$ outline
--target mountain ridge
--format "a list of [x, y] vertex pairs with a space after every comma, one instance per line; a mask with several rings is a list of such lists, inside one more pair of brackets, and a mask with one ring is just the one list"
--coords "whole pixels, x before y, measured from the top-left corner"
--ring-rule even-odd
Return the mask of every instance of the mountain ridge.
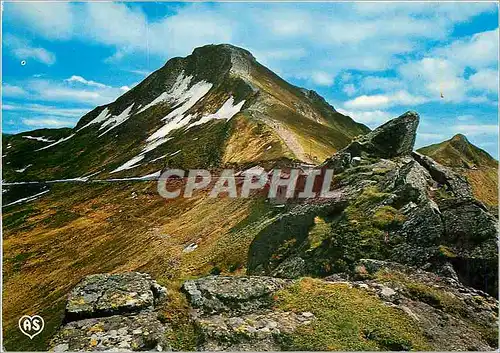
[[[34, 148], [31, 154], [27, 151], [11, 161], [9, 152], [5, 158], [13, 168], [7, 167], [5, 173], [6, 181], [24, 181], [74, 178], [97, 173], [98, 177], [146, 175], [161, 169], [168, 163], [185, 167], [206, 167], [248, 163], [263, 159], [268, 160], [285, 158], [312, 163], [318, 163], [349, 143], [353, 137], [368, 132], [368, 128], [339, 113], [316, 93], [289, 84], [257, 61], [249, 51], [226, 44], [197, 47], [190, 56], [171, 59], [136, 86], [112, 102], [95, 108], [83, 116], [65, 139], [40, 151]], [[29, 132], [15, 135], [5, 142], [13, 144]], [[32, 165], [23, 173], [15, 173], [27, 165]], [[236, 140], [244, 140], [245, 144], [231, 144]], [[251, 146], [253, 150], [243, 149], [244, 145]], [[213, 145], [209, 152], [204, 145]], [[201, 142], [191, 144], [190, 138]], [[238, 139], [231, 137], [238, 133]]]

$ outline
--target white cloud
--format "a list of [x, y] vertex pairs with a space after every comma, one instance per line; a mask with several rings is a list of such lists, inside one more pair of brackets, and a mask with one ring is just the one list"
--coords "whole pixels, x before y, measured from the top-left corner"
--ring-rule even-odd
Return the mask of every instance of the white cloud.
[[33, 59], [47, 65], [51, 65], [55, 63], [56, 59], [55, 54], [43, 48], [39, 47], [34, 47], [30, 41], [8, 34], [4, 35], [3, 43], [6, 48], [10, 50], [15, 57], [21, 60], [25, 60], [29, 63], [29, 59]]
[[[7, 14], [14, 19], [23, 23], [30, 30], [47, 38], [59, 38], [77, 37], [115, 47], [117, 52], [106, 60], [113, 62], [138, 52], [162, 57], [188, 54], [195, 47], [210, 43], [230, 42], [236, 44], [241, 44], [265, 55], [258, 58], [264, 62], [271, 61], [273, 69], [282, 72], [291, 72], [286, 63], [291, 58], [306, 57], [311, 66], [333, 75], [340, 70], [352, 69], [367, 70], [380, 70], [391, 68], [401, 60], [398, 55], [420, 50], [424, 46], [422, 39], [444, 39], [451, 31], [456, 22], [466, 20], [480, 13], [495, 10], [491, 4], [422, 4], [389, 4], [381, 5], [349, 3], [314, 4], [294, 7], [277, 3], [262, 5], [253, 3], [250, 9], [247, 4], [233, 3], [220, 3], [213, 5], [194, 3], [173, 8], [174, 12], [166, 16], [149, 20], [140, 7], [118, 2], [89, 2], [83, 3], [27, 4], [8, 4]], [[336, 21], [331, 21], [334, 12]]]
[[347, 101], [344, 105], [347, 109], [353, 109], [368, 110], [402, 105], [407, 106], [423, 104], [429, 100], [424, 97], [420, 96], [416, 96], [409, 93], [406, 91], [402, 90], [394, 93], [389, 94], [385, 95], [365, 95], [359, 96], [351, 100]]
[[43, 48], [24, 47], [26, 48], [18, 48], [13, 50], [14, 55], [20, 59], [25, 60], [32, 58], [38, 61], [47, 65], [51, 65], [55, 63], [56, 59], [55, 55]]
[[354, 95], [357, 91], [357, 90], [354, 84], [347, 84], [343, 86], [342, 91], [348, 95], [349, 96], [350, 96]]
[[390, 91], [402, 88], [404, 84], [400, 79], [387, 77], [367, 76], [362, 79], [360, 86], [364, 91], [368, 91], [379, 90]]
[[311, 74], [311, 80], [316, 84], [322, 86], [330, 86], [332, 85], [334, 81], [334, 77], [330, 74], [326, 72], [320, 71], [316, 71]]
[[120, 90], [124, 92], [126, 92], [130, 90], [130, 87], [126, 86], [122, 86], [121, 88], [120, 86]]
[[12, 85], [4, 83], [2, 86], [2, 96], [7, 97], [15, 97], [24, 96], [28, 94], [23, 88], [15, 85]]
[[443, 57], [463, 67], [469, 66], [475, 68], [482, 68], [498, 64], [498, 54], [499, 32], [498, 28], [494, 30], [477, 33], [470, 37], [465, 39], [456, 40], [448, 46], [441, 48], [435, 50], [434, 54], [438, 56]]
[[77, 17], [78, 12], [75, 5], [68, 2], [17, 2], [15, 3], [4, 3], [5, 10], [3, 15], [4, 19], [16, 21], [22, 24], [36, 33], [50, 39], [66, 39], [70, 38], [73, 32], [75, 17]]
[[432, 98], [432, 100], [438, 100], [443, 98], [449, 101], [463, 101], [466, 95], [466, 85], [463, 76], [463, 70], [458, 66], [449, 60], [437, 58], [426, 58], [403, 65], [398, 69], [408, 86], [419, 93]]
[[499, 74], [498, 70], [488, 69], [483, 69], [470, 76], [467, 82], [470, 84], [470, 88], [476, 90], [482, 90], [491, 93], [496, 94], [498, 93], [499, 79]]
[[70, 82], [65, 80], [59, 81], [39, 78], [37, 79], [31, 79], [23, 82], [22, 89], [34, 100], [40, 101], [57, 102], [69, 102], [77, 105], [94, 106], [112, 102], [124, 92], [118, 87], [111, 87], [104, 84], [95, 85], [96, 83], [89, 85], [79, 83], [84, 87], [75, 87], [74, 80]]
[[84, 115], [88, 112], [88, 109], [76, 108], [63, 108], [59, 107], [40, 104], [13, 104], [7, 103], [2, 105], [2, 110], [11, 111], [15, 111], [34, 112], [41, 115], [51, 115], [65, 117], [80, 117]]
[[64, 80], [66, 82], [77, 82], [85, 85], [97, 87], [101, 88], [105, 88], [110, 87], [104, 84], [90, 80], [87, 80], [81, 76], [75, 75], [74, 75], [69, 78]]
[[382, 107], [387, 107], [390, 101], [388, 96], [382, 95], [373, 95], [371, 96], [363, 95], [355, 98], [355, 99], [347, 101], [344, 105], [345, 107], [353, 109], [370, 109]]
[[394, 116], [388, 112], [379, 110], [369, 111], [354, 111], [344, 110], [339, 107], [338, 111], [342, 114], [349, 116], [356, 121], [363, 123], [367, 125], [372, 128], [374, 128], [393, 118]]
[[33, 128], [34, 127], [55, 127], [53, 128], [62, 127], [70, 127], [74, 126], [75, 122], [76, 121], [66, 120], [62, 120], [58, 117], [45, 117], [41, 118], [30, 118], [22, 119], [22, 123]]

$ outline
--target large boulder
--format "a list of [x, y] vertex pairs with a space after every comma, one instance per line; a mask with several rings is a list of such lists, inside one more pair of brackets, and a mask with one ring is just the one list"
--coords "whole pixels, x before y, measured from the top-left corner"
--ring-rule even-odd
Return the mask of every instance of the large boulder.
[[51, 343], [51, 349], [57, 351], [134, 350], [146, 350], [155, 349], [159, 351], [169, 348], [165, 338], [165, 325], [158, 320], [157, 306], [166, 300], [167, 290], [152, 279], [148, 273], [128, 272], [117, 274], [96, 274], [85, 277], [71, 292], [68, 298], [64, 320], [65, 324], [54, 337]]
[[247, 276], [239, 277], [210, 276], [194, 280], [185, 281], [182, 287], [188, 298], [192, 306], [198, 309], [204, 314], [211, 314], [225, 312], [239, 313], [250, 312], [266, 307], [270, 304], [271, 296], [274, 292], [288, 285], [291, 281], [270, 277]]
[[276, 278], [261, 276], [244, 276], [240, 277], [218, 276], [210, 276], [184, 282], [182, 287], [193, 310], [191, 314], [198, 333], [198, 350], [205, 351], [275, 351], [282, 350], [281, 341], [282, 336], [293, 332], [299, 327], [310, 324], [314, 317], [311, 313], [300, 313], [272, 310], [274, 293], [291, 285], [293, 281]]
[[411, 155], [415, 142], [417, 129], [419, 122], [419, 115], [415, 112], [409, 111], [397, 118], [391, 120], [365, 135], [354, 141], [342, 151], [351, 153], [352, 156], [360, 156], [365, 153], [383, 158], [390, 158], [398, 156]]

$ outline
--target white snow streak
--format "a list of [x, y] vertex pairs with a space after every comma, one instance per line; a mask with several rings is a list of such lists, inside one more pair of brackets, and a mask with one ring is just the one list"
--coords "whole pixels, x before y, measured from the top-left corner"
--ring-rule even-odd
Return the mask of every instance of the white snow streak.
[[79, 129], [78, 128], [77, 132], [93, 124], [102, 122], [109, 118], [110, 114], [109, 115], [109, 110], [107, 107], [103, 109], [98, 116], [88, 123]]
[[240, 111], [246, 100], [243, 100], [236, 105], [233, 106], [234, 102], [234, 98], [231, 96], [216, 113], [204, 116], [199, 120], [189, 125], [189, 128], [209, 122], [211, 120], [222, 119], [229, 120]]
[[182, 104], [176, 108], [161, 120], [163, 120], [167, 123], [148, 138], [147, 141], [152, 141], [167, 136], [172, 131], [188, 125], [192, 117], [191, 115], [184, 116], [184, 114], [206, 95], [213, 85], [204, 81], [202, 81], [195, 84], [185, 92], [178, 97], [177, 102]]
[[115, 128], [130, 118], [130, 113], [135, 103], [132, 103], [132, 104], [119, 114], [119, 115], [111, 117], [104, 122], [99, 129], [100, 130], [101, 130], [106, 127], [106, 126], [111, 125], [108, 129], [99, 135], [98, 137], [102, 136], [111, 130]]
[[192, 76], [184, 76], [184, 72], [182, 72], [177, 78], [170, 90], [166, 92], [161, 93], [158, 97], [138, 111], [137, 113], [140, 113], [155, 105], [160, 103], [167, 102], [172, 103], [179, 102], [180, 97], [188, 90], [188, 87], [192, 79]]
[[26, 202], [32, 201], [36, 199], [40, 196], [44, 194], [49, 192], [51, 190], [46, 190], [44, 191], [39, 193], [25, 198], [20, 199], [5, 205], [2, 206], [5, 207], [21, 203]]
[[144, 159], [144, 154], [139, 154], [138, 156], [134, 157], [133, 158], [114, 170], [109, 173], [114, 173], [125, 170], [131, 169], [136, 167], [140, 165], [141, 164], [136, 164], [138, 163]]
[[45, 142], [50, 143], [55, 141], [53, 140], [51, 140], [44, 137], [37, 137], [26, 135], [25, 135], [21, 137], [23, 138], [33, 140], [39, 141], [41, 142]]
[[15, 170], [15, 171], [19, 173], [23, 173], [25, 170], [31, 166], [33, 165], [31, 164], [28, 165], [23, 168]]
[[58, 145], [58, 144], [68, 140], [74, 136], [75, 136], [75, 134], [71, 134], [70, 136], [63, 138], [51, 144], [36, 150], [37, 151], [38, 151], [42, 150], [47, 149], [56, 145]]

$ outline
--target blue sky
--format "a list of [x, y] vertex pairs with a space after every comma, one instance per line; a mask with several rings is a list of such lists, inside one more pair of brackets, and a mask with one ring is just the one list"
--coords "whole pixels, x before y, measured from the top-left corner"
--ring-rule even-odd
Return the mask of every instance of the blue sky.
[[463, 133], [474, 143], [498, 158], [498, 5], [493, 3], [170, 3], [53, 3], [3, 3], [3, 38], [2, 127], [4, 132], [13, 133], [45, 127], [74, 126], [80, 117], [95, 106], [110, 102], [164, 64], [171, 57], [189, 55], [195, 47], [212, 43], [229, 43], [249, 49], [259, 61], [293, 84], [316, 90], [338, 110], [373, 128], [387, 120], [409, 110], [419, 111], [422, 119], [416, 146], [422, 146], [448, 139], [457, 133]]

